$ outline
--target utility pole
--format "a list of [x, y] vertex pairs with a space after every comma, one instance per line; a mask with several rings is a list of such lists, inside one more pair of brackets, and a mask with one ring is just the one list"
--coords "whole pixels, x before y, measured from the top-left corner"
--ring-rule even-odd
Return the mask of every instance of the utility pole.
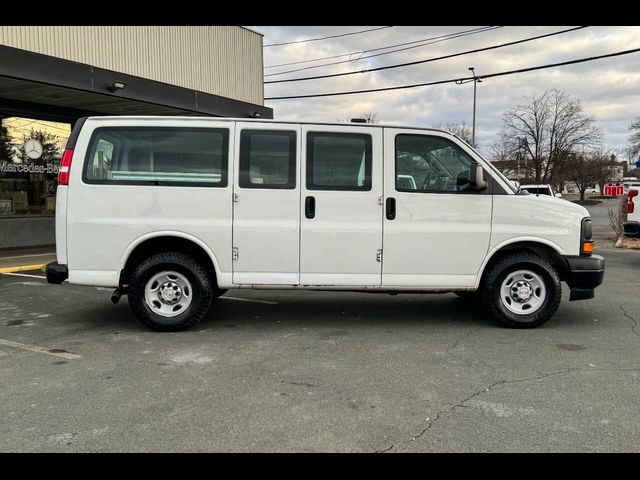
[[476, 93], [477, 83], [482, 81], [481, 80], [477, 78], [474, 71], [474, 67], [470, 67], [469, 69], [472, 73], [474, 78], [474, 87], [473, 110], [473, 114], [472, 137], [472, 146], [476, 147], [475, 146], [475, 141], [476, 119]]
[[476, 146], [475, 141], [476, 119], [476, 97], [477, 83], [481, 83], [483, 81], [475, 75], [474, 67], [467, 68], [472, 72], [473, 78], [465, 81], [461, 80], [454, 82], [457, 84], [462, 84], [474, 81], [473, 108], [472, 133], [472, 146], [474, 147]]

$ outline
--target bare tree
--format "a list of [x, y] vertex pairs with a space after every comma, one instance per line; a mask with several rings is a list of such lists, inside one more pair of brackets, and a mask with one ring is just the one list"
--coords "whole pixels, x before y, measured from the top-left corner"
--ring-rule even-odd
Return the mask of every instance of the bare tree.
[[617, 239], [623, 234], [624, 228], [623, 224], [627, 219], [627, 202], [628, 200], [625, 194], [620, 200], [616, 209], [608, 209], [608, 214], [610, 225], [615, 235], [615, 239]]
[[518, 147], [514, 149], [513, 145], [509, 142], [500, 139], [493, 143], [490, 155], [493, 163], [504, 174], [508, 177], [519, 181], [534, 182], [535, 173], [533, 168], [534, 164], [525, 153], [525, 147], [524, 142], [519, 142]]
[[602, 165], [600, 178], [597, 181], [601, 194], [603, 194], [605, 186], [607, 183], [621, 180], [616, 174], [616, 167], [621, 167], [622, 165], [616, 160], [616, 154], [609, 150], [601, 150], [599, 154]]
[[499, 137], [514, 158], [518, 154], [524, 156], [531, 164], [534, 179], [537, 183], [558, 182], [553, 176], [554, 168], [559, 175], [562, 171], [562, 163], [567, 161], [570, 155], [577, 147], [595, 145], [600, 141], [601, 133], [593, 117], [584, 113], [581, 102], [577, 97], [571, 97], [558, 89], [552, 89], [539, 96], [526, 97], [529, 101], [506, 112], [503, 116], [503, 125]]
[[475, 146], [472, 142], [472, 127], [464, 122], [459, 123], [441, 123], [433, 126], [433, 128], [436, 128], [447, 131], [458, 136], [470, 145], [477, 147], [477, 141]]
[[632, 158], [637, 158], [640, 153], [640, 116], [637, 116], [633, 121], [629, 127], [629, 129], [632, 133], [629, 138], [630, 146], [629, 144], [628, 153], [630, 164]]
[[506, 145], [502, 142], [498, 140], [494, 142], [491, 146], [490, 153], [490, 157], [492, 162], [506, 162], [512, 160], [511, 152]]
[[567, 179], [573, 181], [576, 185], [580, 193], [580, 200], [584, 200], [585, 193], [587, 189], [596, 184], [602, 182], [603, 185], [611, 176], [612, 159], [608, 152], [601, 149], [596, 149], [582, 154], [571, 153], [567, 160]]
[[365, 112], [367, 113], [362, 113], [359, 118], [367, 120], [366, 121], [366, 123], [370, 123], [373, 124], [378, 122], [378, 114], [375, 112]]

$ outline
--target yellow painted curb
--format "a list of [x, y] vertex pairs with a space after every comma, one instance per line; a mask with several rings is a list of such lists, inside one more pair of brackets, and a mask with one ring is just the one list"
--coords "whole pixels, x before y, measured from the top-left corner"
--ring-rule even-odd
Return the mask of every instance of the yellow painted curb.
[[39, 270], [44, 271], [45, 265], [43, 264], [36, 264], [32, 265], [27, 265], [10, 267], [6, 267], [0, 268], [0, 274], [7, 273], [12, 273], [22, 271], [35, 270]]

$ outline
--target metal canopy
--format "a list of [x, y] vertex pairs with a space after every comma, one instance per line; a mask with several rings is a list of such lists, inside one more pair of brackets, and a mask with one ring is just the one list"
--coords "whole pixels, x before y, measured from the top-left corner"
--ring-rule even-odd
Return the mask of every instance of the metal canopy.
[[[57, 121], [74, 121], [81, 116], [94, 115], [170, 115], [244, 117], [250, 118], [258, 115], [262, 118], [273, 118], [273, 110], [266, 107], [142, 78], [66, 60], [0, 45], [0, 116], [28, 116]], [[125, 82], [125, 88], [113, 92], [110, 88], [114, 81]]]

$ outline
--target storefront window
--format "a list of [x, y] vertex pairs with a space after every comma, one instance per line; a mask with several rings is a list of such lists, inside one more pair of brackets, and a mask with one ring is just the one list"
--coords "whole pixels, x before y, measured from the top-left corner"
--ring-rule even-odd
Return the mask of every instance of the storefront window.
[[51, 122], [20, 117], [2, 118], [0, 126], [0, 216], [31, 215], [55, 215], [55, 198], [60, 160], [67, 140], [70, 134], [70, 125], [65, 123]]

